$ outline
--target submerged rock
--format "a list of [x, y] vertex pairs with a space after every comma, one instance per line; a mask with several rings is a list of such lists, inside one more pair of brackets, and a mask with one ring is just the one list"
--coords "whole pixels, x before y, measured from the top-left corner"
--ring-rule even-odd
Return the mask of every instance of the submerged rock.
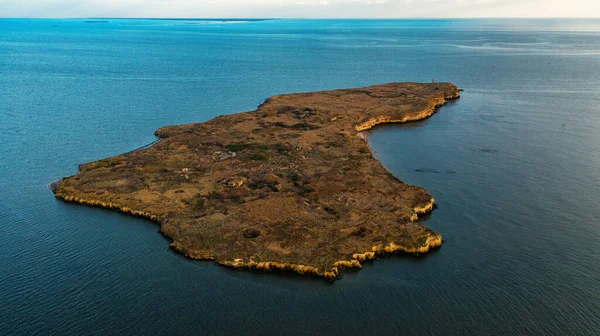
[[472, 148], [471, 150], [473, 151], [485, 153], [497, 153], [498, 151], [499, 150], [484, 148]]
[[436, 169], [422, 168], [418, 168], [413, 171], [419, 172], [430, 173], [440, 173], [440, 171]]

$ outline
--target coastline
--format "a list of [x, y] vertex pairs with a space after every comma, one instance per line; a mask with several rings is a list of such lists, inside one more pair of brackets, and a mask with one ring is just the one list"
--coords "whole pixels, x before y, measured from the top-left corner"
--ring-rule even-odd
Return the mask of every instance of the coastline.
[[[332, 281], [337, 279], [340, 274], [340, 270], [346, 268], [362, 268], [361, 261], [375, 260], [378, 257], [390, 254], [404, 253], [414, 255], [420, 255], [425, 254], [434, 249], [442, 247], [443, 241], [440, 234], [436, 236], [427, 238], [426, 246], [419, 248], [409, 248], [391, 243], [385, 246], [373, 246], [370, 251], [358, 252], [354, 253], [351, 260], [339, 260], [334, 263], [330, 271], [320, 272], [318, 268], [306, 265], [282, 263], [274, 261], [254, 262], [244, 262], [240, 259], [236, 259], [232, 261], [217, 261], [214, 257], [207, 255], [197, 254], [178, 247], [177, 245], [170, 243], [169, 247], [173, 250], [193, 260], [200, 260], [213, 261], [221, 265], [236, 268], [244, 268], [261, 270], [266, 271], [275, 270], [288, 271], [303, 275], [310, 274], [323, 277]], [[108, 203], [97, 200], [88, 200], [82, 199], [72, 196], [67, 196], [60, 194], [55, 194], [56, 198], [68, 203], [75, 203], [88, 206], [117, 211], [131, 216], [144, 218], [156, 223], [161, 227], [160, 233], [170, 239], [174, 238], [166, 232], [162, 230], [163, 224], [158, 216], [139, 210], [132, 209], [113, 203]], [[430, 213], [434, 207], [434, 200], [432, 197], [431, 202], [419, 208], [415, 208], [415, 217], [410, 219], [414, 221], [418, 220], [418, 215], [422, 215]]]
[[[408, 223], [412, 223], [416, 226], [412, 229], [422, 240], [420, 244], [412, 244], [413, 240], [408, 240], [408, 244], [392, 241], [375, 244], [369, 248], [356, 250], [349, 254], [347, 258], [337, 259], [324, 268], [304, 263], [284, 262], [265, 260], [256, 260], [252, 258], [221, 258], [200, 249], [190, 247], [190, 243], [181, 239], [180, 227], [170, 219], [171, 215], [160, 211], [155, 212], [143, 206], [136, 207], [126, 204], [99, 199], [84, 197], [78, 197], [75, 192], [65, 192], [64, 188], [65, 178], [53, 183], [55, 196], [63, 201], [76, 203], [119, 211], [128, 214], [149, 219], [160, 225], [162, 234], [171, 239], [170, 248], [192, 259], [211, 260], [223, 265], [235, 268], [249, 268], [265, 270], [276, 269], [303, 274], [311, 274], [321, 276], [334, 281], [340, 274], [342, 268], [362, 268], [361, 261], [370, 260], [385, 254], [402, 252], [418, 255], [423, 254], [442, 245], [442, 239], [440, 235], [424, 227], [417, 223], [418, 216], [433, 211], [435, 200], [430, 196], [416, 202], [406, 211], [396, 213]], [[399, 116], [387, 113], [379, 113], [357, 122], [352, 122], [354, 130], [347, 135], [357, 134], [365, 144], [369, 153], [370, 160], [375, 161], [378, 169], [384, 168], [386, 175], [392, 176], [395, 181], [404, 184], [396, 178], [380, 164], [374, 156], [362, 132], [384, 123], [401, 123], [426, 119], [438, 111], [447, 101], [459, 98], [458, 88], [450, 84], [440, 84], [449, 86], [450, 91], [442, 96], [428, 98], [424, 107]], [[182, 128], [185, 133], [187, 127], [193, 127], [199, 123], [177, 126], [171, 126], [157, 130], [156, 134], [163, 139], [168, 139], [172, 137], [171, 132], [174, 128]], [[319, 94], [322, 93], [306, 93], [278, 96], [267, 99], [259, 108], [257, 112], [270, 107], [275, 99], [282, 97], [292, 97], [296, 95]], [[391, 101], [371, 108], [370, 112], [390, 106], [398, 102], [399, 98], [395, 98]], [[148, 148], [152, 149], [161, 139], [153, 143], [118, 156], [122, 157]], [[90, 169], [88, 165], [102, 163], [103, 159], [89, 164], [82, 165], [77, 176]], [[344, 90], [326, 91], [323, 93], [350, 91], [354, 89]], [[212, 120], [224, 119], [228, 117], [223, 115]], [[341, 117], [336, 116], [329, 119], [334, 121]], [[428, 195], [421, 187], [413, 187], [423, 190]], [[400, 85], [404, 83], [394, 83]]]

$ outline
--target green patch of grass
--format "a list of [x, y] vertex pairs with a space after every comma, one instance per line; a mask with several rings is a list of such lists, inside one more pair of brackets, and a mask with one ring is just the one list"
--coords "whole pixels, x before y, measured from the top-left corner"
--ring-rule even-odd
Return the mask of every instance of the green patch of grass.
[[227, 198], [233, 202], [240, 204], [244, 203], [244, 198], [240, 195], [231, 195]]
[[267, 188], [271, 190], [272, 191], [279, 191], [279, 189], [277, 187], [277, 182], [273, 182], [271, 183], [263, 181], [258, 181], [256, 182], [250, 183], [248, 186], [250, 189], [255, 190]]
[[211, 199], [216, 200], [220, 200], [224, 198], [224, 196], [222, 194], [215, 191], [213, 191], [208, 194], [208, 198]]
[[284, 154], [291, 151], [292, 150], [291, 146], [290, 146], [286, 144], [278, 143], [280, 144], [276, 144], [276, 149], [280, 154]]
[[315, 191], [315, 189], [311, 187], [306, 184], [300, 185], [301, 184], [296, 185], [300, 188], [300, 194], [303, 195], [310, 193]]
[[258, 152], [254, 154], [250, 157], [250, 159], [258, 161], [268, 161], [269, 158], [267, 154], [262, 152]]
[[200, 211], [204, 210], [205, 209], [206, 199], [203, 195], [199, 194], [196, 194], [192, 199], [190, 203], [193, 209]]
[[246, 143], [239, 143], [235, 144], [229, 144], [225, 146], [230, 152], [239, 152], [245, 149], [252, 148], [253, 146], [252, 144]]

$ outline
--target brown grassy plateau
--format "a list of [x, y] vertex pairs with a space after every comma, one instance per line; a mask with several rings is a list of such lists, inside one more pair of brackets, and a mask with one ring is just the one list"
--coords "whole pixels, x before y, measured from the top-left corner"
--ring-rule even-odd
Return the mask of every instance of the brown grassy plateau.
[[405, 122], [427, 118], [448, 100], [459, 98], [459, 88], [449, 83], [422, 84], [416, 83], [392, 83], [363, 88], [280, 95], [268, 99], [254, 111], [220, 116], [206, 122], [159, 128], [155, 134], [162, 140], [148, 148], [82, 165], [76, 175], [62, 179], [54, 190], [56, 197], [67, 201], [113, 209], [159, 222], [162, 233], [172, 239], [171, 248], [195, 259], [210, 259], [227, 266], [287, 270], [303, 274], [313, 274], [335, 279], [343, 267], [361, 267], [360, 262], [386, 253], [401, 252], [420, 254], [442, 245], [441, 236], [417, 222], [418, 215], [432, 211], [434, 199], [424, 188], [403, 183], [388, 172], [373, 156], [361, 132], [383, 123]]

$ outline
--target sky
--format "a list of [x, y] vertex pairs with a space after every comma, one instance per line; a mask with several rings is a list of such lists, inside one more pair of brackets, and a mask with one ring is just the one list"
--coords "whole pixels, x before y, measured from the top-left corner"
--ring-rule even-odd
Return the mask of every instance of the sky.
[[417, 17], [430, 18], [491, 17], [600, 17], [600, 0], [0, 0], [0, 17], [47, 17], [56, 18], [79, 17], [151, 17], [238, 18], [412, 18]]

